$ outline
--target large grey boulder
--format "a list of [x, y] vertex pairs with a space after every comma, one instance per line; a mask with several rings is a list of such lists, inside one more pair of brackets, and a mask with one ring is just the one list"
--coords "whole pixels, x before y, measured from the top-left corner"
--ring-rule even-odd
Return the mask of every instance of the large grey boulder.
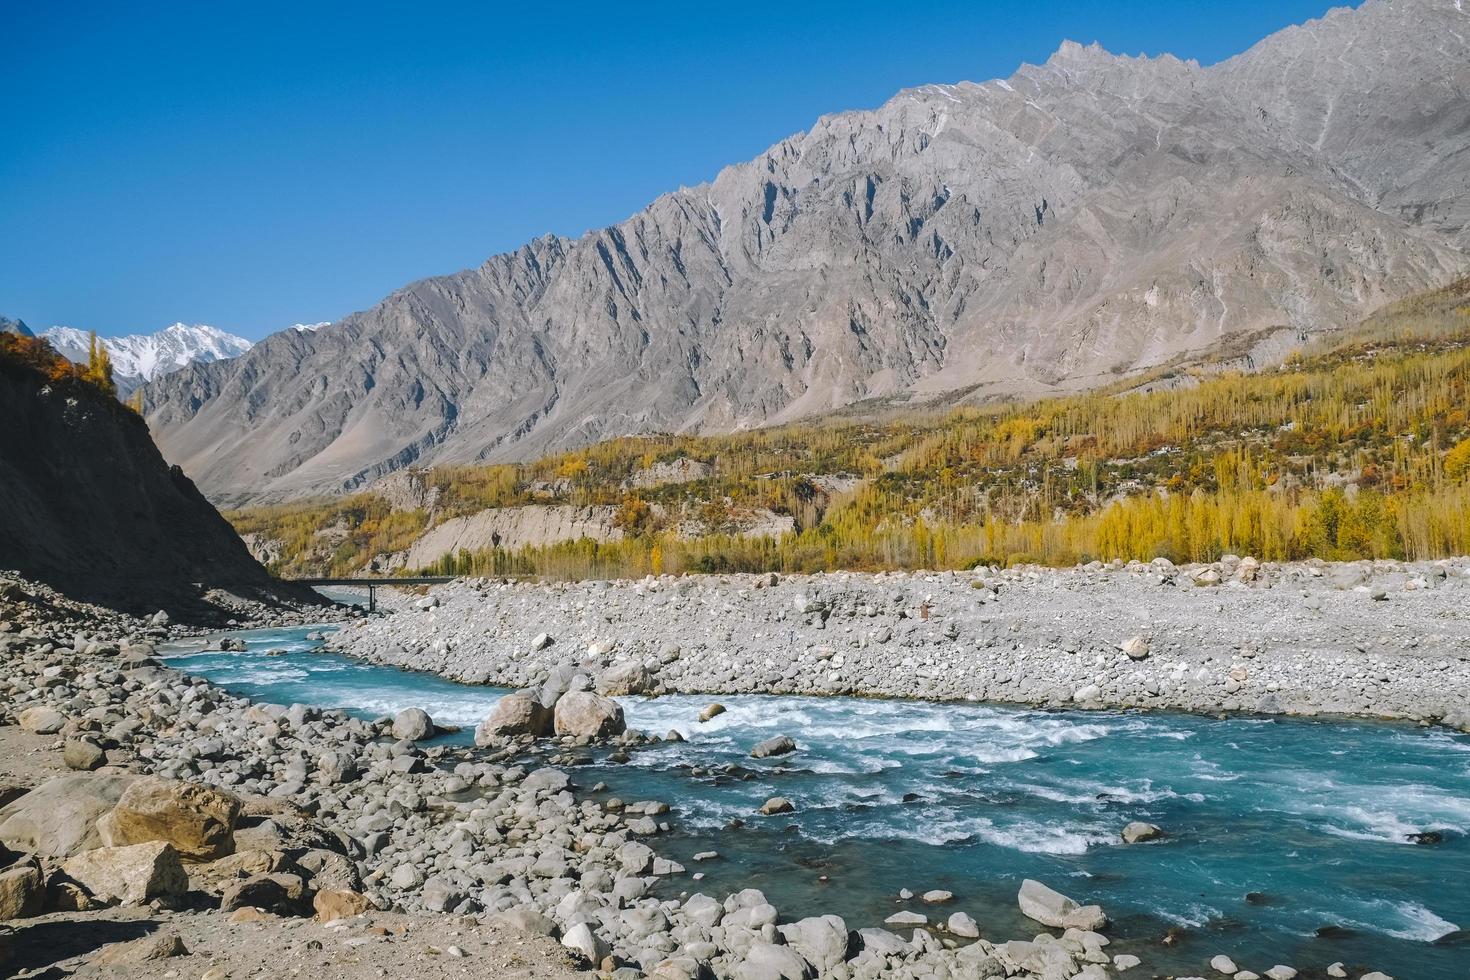
[[29, 708], [22, 711], [18, 718], [20, 727], [34, 734], [47, 735], [59, 733], [66, 723], [66, 716], [52, 707], [43, 705]]
[[733, 980], [805, 980], [810, 974], [810, 966], [798, 952], [791, 947], [759, 942], [751, 945], [741, 963], [732, 973]]
[[1087, 931], [1096, 931], [1106, 926], [1108, 921], [1102, 909], [1096, 905], [1082, 906], [1072, 899], [1032, 879], [1025, 879], [1018, 893], [1018, 902], [1021, 912], [1028, 917], [1050, 927], [1063, 929], [1075, 928]]
[[841, 917], [829, 914], [800, 919], [795, 922], [777, 927], [788, 945], [797, 952], [821, 975], [826, 975], [848, 958], [853, 942], [852, 934]]
[[435, 726], [429, 714], [420, 708], [408, 708], [397, 713], [393, 719], [392, 734], [395, 739], [414, 741], [420, 741], [432, 738], [436, 730]]
[[621, 734], [626, 730], [623, 709], [617, 702], [588, 691], [569, 691], [557, 701], [554, 713], [554, 730], [557, 735], [605, 738]]
[[754, 758], [764, 758], [784, 755], [795, 751], [796, 743], [789, 736], [779, 735], [763, 741], [752, 748], [750, 756]]
[[128, 775], [107, 776], [84, 774], [70, 774], [52, 779], [0, 809], [0, 842], [15, 850], [60, 858], [68, 857], [81, 851], [101, 846], [103, 842], [97, 830], [97, 820], [112, 809], [127, 787], [139, 777]]
[[611, 697], [649, 694], [654, 689], [654, 677], [643, 664], [631, 661], [613, 665], [597, 678], [596, 689], [600, 694]]
[[484, 745], [499, 737], [530, 735], [539, 737], [552, 734], [553, 712], [532, 695], [525, 692], [515, 692], [504, 696], [496, 703], [491, 712], [476, 729], [476, 744]]

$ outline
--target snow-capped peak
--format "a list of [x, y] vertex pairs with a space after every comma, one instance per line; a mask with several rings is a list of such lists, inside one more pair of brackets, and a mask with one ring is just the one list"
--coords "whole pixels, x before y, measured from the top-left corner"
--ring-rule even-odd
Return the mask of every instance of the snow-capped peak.
[[[99, 338], [112, 360], [115, 379], [122, 394], [144, 383], [197, 362], [208, 362], [236, 357], [248, 351], [253, 345], [247, 340], [205, 324], [188, 325], [177, 322], [155, 333]], [[53, 326], [42, 334], [58, 352], [74, 361], [85, 362], [88, 354], [89, 332], [66, 326]]]
[[330, 325], [331, 321], [324, 321], [315, 323], [301, 323], [293, 324], [289, 329], [293, 330], [300, 333], [314, 332]]

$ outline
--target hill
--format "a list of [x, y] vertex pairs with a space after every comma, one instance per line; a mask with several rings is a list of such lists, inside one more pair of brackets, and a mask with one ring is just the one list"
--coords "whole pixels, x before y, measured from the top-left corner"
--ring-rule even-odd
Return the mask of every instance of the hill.
[[818, 426], [787, 426], [728, 436], [624, 438], [525, 464], [436, 468], [398, 477], [352, 497], [255, 508], [226, 515], [275, 567], [298, 573], [345, 573], [365, 568], [581, 578], [684, 571], [951, 568], [1032, 561], [1061, 564], [1118, 558], [1212, 560], [1230, 552], [1270, 559], [1430, 558], [1470, 551], [1470, 278], [1394, 305], [1353, 328], [1261, 372], [1240, 372], [1225, 362], [1157, 373], [1125, 387], [1062, 398], [885, 419], [834, 418]]
[[1239, 56], [1206, 68], [1171, 56], [1130, 58], [1067, 42], [1045, 63], [993, 82], [928, 85], [901, 92], [876, 110], [835, 113], [704, 184], [666, 194], [626, 221], [575, 239], [547, 235], [467, 271], [410, 284], [374, 307], [314, 333], [282, 332], [235, 360], [192, 367], [147, 386], [145, 411], [162, 447], [214, 500], [232, 504], [354, 490], [403, 467], [522, 460], [623, 435], [659, 432], [721, 433], [806, 419], [874, 398], [912, 407], [937, 397], [968, 403], [1079, 392], [1230, 348], [1278, 360], [1302, 333], [1341, 329], [1388, 302], [1445, 284], [1470, 270], [1470, 11], [1454, 0], [1371, 0], [1271, 36]]
[[6, 331], [0, 337], [0, 476], [0, 567], [43, 582], [72, 598], [137, 613], [151, 613], [162, 607], [174, 615], [205, 621], [228, 619], [229, 596], [274, 603], [281, 598], [319, 602], [319, 597], [275, 581], [249, 553], [232, 529], [177, 467], [168, 466], [151, 440], [144, 419], [116, 400], [110, 384], [61, 357], [43, 340]]

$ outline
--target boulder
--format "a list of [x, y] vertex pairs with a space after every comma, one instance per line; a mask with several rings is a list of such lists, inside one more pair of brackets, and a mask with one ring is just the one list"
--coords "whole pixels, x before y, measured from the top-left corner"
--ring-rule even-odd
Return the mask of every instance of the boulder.
[[764, 758], [784, 755], [796, 751], [796, 743], [789, 736], [781, 735], [762, 741], [752, 748], [750, 754], [751, 758]]
[[554, 730], [557, 735], [604, 738], [622, 734], [626, 729], [622, 707], [617, 702], [588, 691], [570, 691], [557, 700], [554, 712]]
[[49, 857], [64, 858], [99, 846], [103, 843], [97, 831], [97, 820], [113, 808], [125, 790], [138, 777], [132, 776], [102, 776], [78, 773], [55, 777], [0, 809], [0, 842], [16, 850], [34, 853]]
[[653, 677], [643, 664], [630, 661], [614, 665], [600, 675], [597, 680], [596, 686], [598, 693], [611, 697], [649, 694], [655, 685]]
[[913, 928], [921, 928], [927, 926], [928, 922], [926, 915], [906, 910], [902, 910], [889, 915], [884, 921], [884, 925]]
[[809, 965], [801, 955], [789, 946], [780, 946], [763, 942], [756, 942], [750, 946], [743, 961], [732, 973], [733, 980], [805, 980], [809, 973]]
[[1148, 658], [1150, 651], [1149, 642], [1142, 636], [1136, 635], [1120, 644], [1120, 648], [1131, 660], [1142, 660]]
[[[697, 719], [701, 722], [707, 722], [716, 717], [726, 712], [727, 709], [721, 704], [717, 703], [713, 703], [703, 708]], [[1470, 715], [1467, 715], [1466, 725], [1470, 727]], [[1450, 724], [1447, 720], [1445, 723]]]
[[133, 966], [188, 955], [188, 951], [181, 937], [175, 933], [162, 933], [127, 942], [114, 943], [104, 947], [88, 961], [88, 965], [94, 967], [116, 967]]
[[963, 912], [953, 912], [946, 922], [946, 930], [955, 936], [962, 938], [977, 939], [980, 934], [978, 924], [972, 917]]
[[822, 976], [830, 974], [836, 966], [847, 960], [851, 946], [852, 936], [841, 917], [831, 914], [804, 918], [789, 924], [778, 927], [788, 946], [792, 948]]
[[759, 812], [763, 815], [775, 815], [793, 812], [795, 808], [793, 804], [785, 798], [779, 796], [768, 799], [760, 808]]
[[476, 745], [486, 745], [496, 737], [530, 735], [539, 737], [552, 734], [553, 712], [528, 693], [517, 692], [503, 696], [476, 729]]
[[282, 915], [305, 915], [310, 904], [308, 890], [302, 878], [297, 875], [284, 873], [256, 874], [229, 884], [222, 891], [220, 908], [221, 912], [231, 912], [241, 908], [255, 908]]
[[40, 869], [35, 863], [23, 863], [0, 871], [0, 921], [16, 919], [37, 915], [41, 912], [45, 893], [45, 881]]
[[395, 714], [392, 725], [392, 734], [395, 739], [414, 741], [421, 741], [431, 738], [436, 732], [435, 726], [429, 714], [420, 708], [409, 708]]
[[[349, 857], [322, 848], [312, 848], [300, 853], [295, 860], [297, 866], [310, 874], [311, 887], [318, 889], [358, 891], [363, 887], [357, 866]], [[268, 870], [283, 870], [281, 867]]]
[[20, 727], [32, 733], [42, 735], [51, 735], [60, 732], [66, 723], [66, 717], [55, 709], [48, 706], [37, 706], [26, 709], [20, 713], [18, 720]]
[[513, 930], [537, 935], [554, 936], [556, 932], [556, 924], [549, 918], [530, 906], [520, 906], [496, 913], [488, 917], [486, 922]]
[[358, 769], [356, 760], [346, 752], [329, 751], [322, 754], [317, 760], [317, 778], [323, 783], [330, 786], [350, 782], [358, 776]]
[[319, 922], [326, 923], [340, 919], [351, 918], [372, 911], [374, 907], [370, 900], [355, 890], [345, 889], [329, 889], [316, 892], [312, 903], [316, 918]]
[[1142, 821], [1134, 821], [1127, 824], [1121, 832], [1122, 839], [1129, 844], [1149, 841], [1162, 838], [1166, 835], [1158, 826]]
[[1029, 918], [1051, 927], [1064, 929], [1075, 928], [1087, 931], [1096, 931], [1106, 926], [1108, 920], [1100, 907], [1095, 905], [1081, 906], [1072, 899], [1032, 879], [1025, 879], [1018, 893], [1018, 903], [1021, 912]]
[[1220, 973], [1233, 976], [1239, 969], [1238, 965], [1228, 956], [1221, 954], [1213, 957], [1210, 961], [1211, 968]]
[[150, 776], [137, 780], [127, 787], [112, 810], [98, 821], [98, 830], [104, 844], [115, 847], [154, 841], [166, 841], [172, 843], [184, 860], [199, 862], [210, 861], [231, 853], [235, 850], [234, 829], [242, 804], [234, 794], [209, 786]]
[[595, 965], [600, 963], [610, 953], [610, 949], [604, 941], [596, 935], [586, 923], [578, 923], [566, 931], [561, 940], [563, 946], [577, 953], [588, 962]]
[[103, 902], [119, 902], [126, 905], [143, 904], [155, 898], [183, 895], [187, 890], [188, 880], [178, 852], [170, 842], [158, 840], [126, 846], [109, 846], [83, 852], [63, 861], [62, 868], [66, 875], [87, 889], [92, 896]]
[[106, 763], [106, 756], [104, 750], [93, 742], [82, 739], [68, 739], [63, 745], [63, 762], [69, 769], [89, 772], [98, 769]]

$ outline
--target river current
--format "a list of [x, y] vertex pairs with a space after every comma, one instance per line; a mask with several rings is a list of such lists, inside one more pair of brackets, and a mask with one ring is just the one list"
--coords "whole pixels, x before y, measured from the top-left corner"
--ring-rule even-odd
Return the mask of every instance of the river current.
[[[1038, 930], [1015, 910], [1015, 891], [1030, 876], [1110, 913], [1115, 951], [1137, 951], [1148, 966], [1204, 974], [1210, 956], [1223, 951], [1259, 974], [1277, 962], [1319, 971], [1333, 961], [1426, 980], [1470, 978], [1470, 845], [1470, 738], [1442, 730], [1376, 723], [1111, 712], [1046, 712], [996, 706], [837, 698], [672, 696], [622, 699], [629, 726], [661, 735], [676, 729], [688, 740], [637, 751], [621, 766], [596, 753], [573, 775], [582, 786], [607, 782], [607, 795], [669, 802], [674, 832], [659, 839], [659, 849], [707, 878], [679, 877], [661, 885], [666, 894], [760, 887], [787, 918], [834, 911], [858, 929], [907, 907], [941, 921], [954, 908], [973, 914], [991, 939], [1025, 938]], [[199, 652], [171, 655], [170, 663], [258, 701], [340, 708], [368, 718], [420, 706], [442, 725], [464, 726], [445, 740], [464, 743], [504, 690], [358, 662], [321, 651], [305, 629], [247, 631], [245, 653]], [[800, 751], [777, 759], [751, 760], [749, 747], [777, 733], [796, 738]], [[1126, 845], [1118, 832], [1133, 819], [1156, 823], [1169, 835], [1156, 843]], [[953, 903], [934, 907], [897, 897], [900, 889], [953, 891]], [[773, 794], [790, 798], [796, 812], [769, 819], [754, 813]], [[707, 723], [697, 722], [700, 709], [717, 699], [729, 710]], [[1415, 844], [1410, 835], [1438, 834], [1438, 844]], [[721, 857], [696, 863], [692, 855], [711, 849]]]

